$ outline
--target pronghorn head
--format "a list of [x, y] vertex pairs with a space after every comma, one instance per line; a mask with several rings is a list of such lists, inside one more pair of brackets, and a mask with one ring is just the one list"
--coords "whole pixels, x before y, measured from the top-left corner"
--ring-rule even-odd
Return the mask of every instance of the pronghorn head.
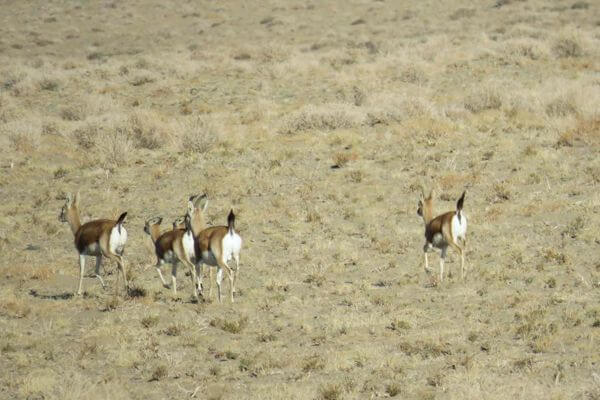
[[194, 195], [189, 197], [187, 209], [186, 216], [189, 220], [189, 222], [196, 234], [201, 230], [205, 228], [205, 221], [204, 214], [208, 204], [207, 194], [200, 195]]
[[433, 208], [433, 196], [434, 192], [432, 188], [428, 197], [425, 197], [424, 191], [421, 191], [420, 198], [418, 204], [417, 214], [423, 218], [427, 222], [432, 218]]
[[184, 215], [185, 216], [180, 216], [176, 218], [173, 222], [173, 229], [185, 229], [185, 220], [186, 216]]
[[67, 195], [65, 204], [63, 206], [59, 215], [59, 222], [69, 222], [69, 218], [79, 214], [79, 202], [80, 196], [78, 191], [74, 198], [70, 192]]
[[201, 209], [203, 213], [206, 209], [208, 204], [207, 194], [203, 194], [201, 195], [194, 195], [190, 196], [188, 203], [188, 212], [190, 209], [190, 202], [193, 207], [191, 211], [197, 210]]
[[157, 228], [162, 222], [163, 218], [159, 216], [160, 217], [154, 217], [150, 219], [145, 222], [144, 231], [144, 232], [149, 235], [153, 234], [151, 232], [152, 228], [156, 226]]

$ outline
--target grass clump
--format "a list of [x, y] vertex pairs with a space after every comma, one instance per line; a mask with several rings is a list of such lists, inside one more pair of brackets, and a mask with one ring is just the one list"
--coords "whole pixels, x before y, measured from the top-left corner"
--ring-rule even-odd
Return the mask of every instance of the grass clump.
[[330, 383], [324, 385], [320, 387], [319, 391], [318, 400], [338, 400], [342, 399], [343, 392], [342, 387], [338, 384], [334, 383]]
[[580, 57], [584, 55], [584, 48], [582, 40], [579, 36], [574, 33], [562, 33], [559, 37], [555, 39], [553, 44], [552, 49], [555, 55], [559, 58], [569, 58]]
[[495, 90], [488, 88], [477, 92], [471, 93], [464, 101], [464, 108], [474, 113], [479, 113], [486, 110], [495, 110], [499, 109], [502, 105], [502, 100], [499, 94]]
[[330, 131], [338, 129], [355, 127], [360, 125], [362, 121], [362, 117], [348, 105], [342, 104], [326, 104], [317, 106], [313, 105], [308, 105], [293, 113], [285, 120], [278, 131], [283, 134], [294, 134], [307, 131], [319, 130], [322, 131]]
[[237, 320], [229, 320], [218, 318], [216, 318], [210, 321], [210, 326], [218, 328], [226, 332], [234, 334], [239, 334], [244, 330], [247, 325], [248, 321], [248, 317], [244, 316], [240, 316]]
[[154, 381], [158, 381], [163, 379], [167, 377], [168, 373], [168, 368], [164, 365], [158, 365], [153, 371], [151, 376], [149, 380], [150, 382]]
[[150, 328], [158, 324], [159, 320], [159, 317], [157, 316], [146, 316], [148, 317], [144, 317], [141, 321], [141, 325], [146, 328]]
[[323, 359], [320, 355], [315, 354], [306, 358], [302, 361], [302, 371], [306, 373], [308, 372], [320, 370], [324, 369], [325, 365], [325, 363]]

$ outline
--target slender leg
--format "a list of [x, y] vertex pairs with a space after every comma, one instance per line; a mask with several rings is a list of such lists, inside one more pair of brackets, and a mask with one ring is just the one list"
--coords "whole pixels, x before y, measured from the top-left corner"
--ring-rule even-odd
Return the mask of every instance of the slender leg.
[[208, 274], [208, 291], [209, 289], [208, 297], [210, 298], [212, 295], [212, 289], [213, 273], [213, 269], [210, 265], [206, 264], [206, 266]]
[[216, 281], [218, 292], [218, 296], [219, 302], [222, 302], [221, 291], [221, 285], [223, 272], [222, 269], [223, 268], [217, 267], [218, 268], [216, 276]]
[[444, 264], [447, 251], [447, 247], [443, 247], [441, 250], [440, 261], [440, 284], [443, 280], [444, 270]]
[[101, 276], [100, 275], [100, 269], [102, 261], [102, 256], [100, 255], [96, 257], [95, 276], [99, 279], [101, 284], [103, 288], [105, 288], [105, 284]]
[[196, 277], [196, 273], [194, 264], [189, 261], [186, 260], [182, 262], [187, 265], [189, 269], [191, 274], [192, 284], [193, 294], [195, 299], [198, 300], [199, 296], [198, 297], [198, 292], [196, 286], [196, 282], [197, 278]]
[[[112, 253], [106, 252], [107, 253], [103, 253], [104, 257], [105, 257], [111, 260], [114, 260], [117, 264], [122, 276], [123, 276], [126, 292], [127, 293], [129, 286], [126, 274], [126, 269], [123, 260], [122, 256], [117, 255]], [[119, 277], [117, 274], [117, 286]], [[115, 289], [118, 290], [118, 288]]]
[[82, 285], [85, 267], [85, 256], [81, 254], [79, 255], [80, 275], [79, 284], [77, 294], [80, 295], [81, 295], [82, 291]]
[[462, 248], [461, 248], [460, 252], [461, 260], [461, 280], [464, 281], [465, 279], [465, 273], [464, 256], [464, 252]]
[[163, 263], [161, 260], [157, 260], [155, 267], [158, 273], [160, 279], [163, 285], [163, 287], [168, 287], [168, 286], [162, 274], [162, 272], [160, 268], [161, 267]]
[[464, 247], [462, 247], [456, 243], [451, 243], [452, 247], [458, 252], [461, 258], [461, 278], [464, 282], [465, 276], [464, 255]]
[[236, 284], [239, 272], [239, 265], [240, 259], [239, 252], [238, 254], [234, 254], [234, 258], [236, 265], [236, 267], [234, 271], [232, 272], [234, 273], [233, 276], [233, 293], [235, 293], [235, 284]]
[[228, 265], [227, 263], [222, 260], [217, 260], [219, 268], [222, 271], [224, 268], [227, 273], [230, 285], [230, 299], [232, 303], [234, 302], [233, 293], [233, 288], [234, 290], [233, 283], [233, 274], [231, 269]]
[[177, 291], [177, 286], [176, 279], [177, 271], [178, 261], [174, 261], [172, 264], [172, 268], [171, 273], [172, 282], [173, 294], [176, 295]]
[[424, 247], [423, 248], [425, 261], [425, 265], [424, 269], [426, 273], [430, 273], [430, 269], [428, 263], [428, 257], [429, 243], [425, 243]]
[[204, 299], [205, 293], [204, 295], [203, 280], [203, 270], [201, 262], [200, 264], [195, 264], [196, 273], [197, 285], [197, 289], [201, 294]]
[[118, 264], [124, 279], [126, 294], [129, 288], [129, 284], [127, 278], [125, 263], [124, 262], [122, 256], [117, 256]]

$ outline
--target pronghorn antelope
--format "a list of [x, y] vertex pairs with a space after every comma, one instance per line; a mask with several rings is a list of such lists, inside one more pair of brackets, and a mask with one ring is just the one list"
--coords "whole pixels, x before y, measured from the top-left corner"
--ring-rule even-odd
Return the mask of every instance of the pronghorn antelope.
[[163, 264], [168, 263], [172, 264], [172, 288], [175, 295], [177, 291], [176, 275], [178, 262], [184, 263], [190, 270], [192, 280], [193, 294], [196, 299], [199, 297], [195, 287], [196, 279], [194, 265], [192, 261], [194, 256], [193, 251], [193, 234], [183, 229], [177, 229], [169, 230], [161, 234], [160, 229], [161, 217], [154, 217], [145, 222], [144, 231], [151, 236], [155, 247], [155, 252], [157, 259], [156, 269], [164, 286], [168, 287], [162, 275], [160, 268]]
[[127, 232], [124, 226], [127, 212], [122, 213], [117, 220], [103, 219], [92, 220], [82, 225], [80, 221], [79, 210], [79, 204], [80, 196], [78, 191], [74, 198], [69, 193], [59, 216], [60, 222], [68, 222], [74, 235], [74, 244], [79, 254], [80, 274], [79, 284], [77, 292], [79, 296], [82, 292], [82, 285], [85, 267], [85, 256], [96, 256], [96, 261], [95, 276], [99, 279], [103, 287], [106, 287], [100, 275], [100, 268], [103, 257], [116, 261], [119, 268], [123, 276], [126, 289], [128, 289], [128, 284], [125, 267], [122, 256], [127, 239]]
[[430, 271], [428, 263], [428, 251], [434, 247], [441, 250], [440, 265], [440, 283], [442, 282], [444, 271], [444, 262], [449, 245], [452, 247], [460, 254], [461, 260], [461, 280], [465, 278], [464, 259], [464, 254], [466, 243], [467, 218], [462, 210], [466, 191], [463, 192], [461, 197], [457, 201], [456, 211], [450, 211], [433, 218], [433, 189], [427, 198], [421, 192], [421, 197], [418, 204], [417, 214], [423, 218], [425, 225], [425, 237], [426, 241], [423, 248], [425, 259], [425, 272]]
[[[211, 227], [205, 229], [195, 235], [194, 252], [195, 254], [196, 274], [198, 278], [198, 286], [202, 288], [200, 269], [203, 264], [217, 267], [216, 281], [218, 289], [218, 294], [219, 302], [222, 302], [221, 285], [224, 270], [226, 271], [230, 282], [230, 296], [231, 302], [234, 302], [235, 282], [239, 267], [240, 253], [242, 245], [242, 238], [234, 231], [235, 215], [232, 209], [228, 216], [228, 225]], [[191, 217], [189, 212], [186, 219], [187, 230], [191, 231]], [[228, 262], [233, 258], [236, 264], [235, 270], [228, 266]]]
[[[162, 217], [154, 217], [145, 222], [144, 230], [151, 238], [155, 246], [155, 253], [157, 258], [157, 262], [155, 266], [164, 287], [168, 287], [161, 271], [161, 266], [166, 263], [172, 264], [172, 271], [171, 275], [173, 292], [177, 294], [177, 286], [176, 279], [178, 262], [182, 262], [192, 269], [190, 272], [194, 272], [192, 261], [194, 257], [193, 253], [186, 252], [183, 245], [185, 230], [178, 227], [183, 222], [185, 228], [185, 217], [179, 217], [173, 221], [173, 229], [160, 234], [160, 225], [162, 221]], [[188, 202], [188, 212], [191, 216], [192, 226], [199, 230], [204, 227], [204, 212], [207, 206], [206, 195], [200, 196], [192, 196]], [[198, 204], [203, 200], [205, 205], [201, 208], [195, 208], [193, 204]], [[196, 285], [196, 280], [192, 273], [192, 284]], [[196, 291], [193, 296], [198, 297]]]

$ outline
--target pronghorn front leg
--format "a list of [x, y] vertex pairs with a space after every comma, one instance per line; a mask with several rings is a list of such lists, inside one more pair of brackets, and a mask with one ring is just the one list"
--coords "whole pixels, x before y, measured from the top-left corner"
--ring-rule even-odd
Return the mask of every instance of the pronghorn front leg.
[[77, 292], [77, 295], [81, 295], [82, 293], [82, 285], [85, 267], [85, 256], [82, 254], [79, 255], [80, 275], [79, 284]]
[[424, 254], [425, 263], [424, 270], [427, 274], [428, 273], [431, 271], [428, 264], [428, 253], [430, 246], [431, 245], [427, 242], [424, 246], [423, 248]]

